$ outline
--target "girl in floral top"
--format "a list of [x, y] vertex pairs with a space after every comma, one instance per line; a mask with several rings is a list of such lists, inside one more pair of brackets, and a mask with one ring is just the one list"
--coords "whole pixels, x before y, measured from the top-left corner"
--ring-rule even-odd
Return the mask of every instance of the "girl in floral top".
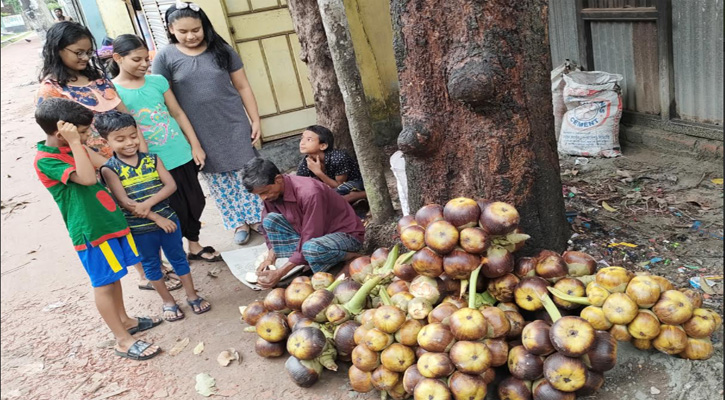
[[[40, 73], [39, 80], [41, 84], [38, 92], [37, 101], [38, 105], [48, 98], [56, 97], [69, 99], [85, 106], [96, 114], [105, 112], [113, 109], [128, 113], [127, 109], [116, 92], [112, 83], [108, 80], [96, 57], [94, 39], [88, 28], [76, 23], [65, 21], [54, 25], [48, 30], [46, 40], [43, 49], [43, 66]], [[86, 144], [108, 158], [113, 154], [106, 143], [93, 128]], [[143, 151], [148, 151], [144, 141], [142, 145]]]

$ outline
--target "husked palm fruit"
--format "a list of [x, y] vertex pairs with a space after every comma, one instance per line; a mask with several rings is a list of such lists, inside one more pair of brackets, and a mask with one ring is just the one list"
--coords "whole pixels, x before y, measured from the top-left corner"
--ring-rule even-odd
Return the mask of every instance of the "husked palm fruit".
[[531, 386], [531, 382], [523, 380], [510, 376], [499, 383], [498, 388], [498, 398], [501, 400], [530, 400], [532, 397]]
[[655, 315], [655, 314], [648, 310], [640, 310], [635, 318], [635, 319], [628, 324], [628, 331], [634, 339], [642, 339], [651, 340], [657, 337], [660, 332], [660, 322]]
[[580, 311], [580, 317], [588, 321], [592, 326], [596, 330], [606, 330], [610, 329], [613, 324], [607, 319], [602, 308], [594, 306], [588, 306]]
[[632, 339], [631, 344], [636, 348], [640, 350], [645, 351], [652, 349], [652, 342], [651, 340], [641, 339]]
[[686, 288], [682, 289], [678, 289], [689, 298], [693, 306], [693, 309], [701, 308], [702, 306], [703, 301], [702, 294], [699, 292], [689, 288]]
[[399, 373], [391, 371], [381, 365], [377, 368], [371, 373], [371, 382], [374, 387], [379, 390], [391, 390], [398, 384], [401, 379], [401, 375]]
[[618, 346], [616, 341], [608, 331], [596, 331], [596, 338], [594, 344], [582, 359], [589, 369], [600, 372], [605, 372], [612, 369], [616, 365], [617, 357], [617, 350]]
[[573, 392], [580, 389], [585, 385], [587, 377], [587, 369], [583, 362], [577, 358], [568, 357], [560, 353], [554, 353], [545, 360], [544, 365], [544, 376], [552, 386], [558, 390], [565, 392]]
[[617, 341], [624, 342], [629, 342], [632, 340], [632, 336], [629, 334], [627, 326], [623, 325], [615, 324], [610, 328], [609, 332]]
[[587, 298], [590, 304], [597, 307], [601, 307], [604, 303], [604, 302], [611, 293], [603, 286], [594, 281], [593, 282], [588, 283], [586, 289]]
[[679, 355], [684, 358], [692, 360], [705, 360], [709, 359], [713, 355], [714, 349], [710, 338], [688, 338], [686, 347]]
[[465, 341], [458, 341], [450, 348], [449, 356], [458, 371], [470, 374], [479, 375], [486, 371], [491, 365], [492, 354], [486, 345], [481, 342]]
[[508, 356], [508, 364], [509, 372], [516, 378], [524, 380], [533, 380], [541, 377], [543, 373], [544, 358], [528, 352], [523, 346], [519, 345], [511, 349]]
[[638, 310], [638, 306], [630, 297], [623, 293], [612, 293], [605, 301], [602, 307], [604, 313], [607, 319], [614, 324], [618, 324], [625, 325], [632, 321], [636, 317]]
[[522, 345], [531, 353], [537, 355], [545, 356], [553, 353], [555, 349], [552, 344], [549, 336], [550, 332], [550, 328], [549, 324], [542, 320], [536, 320], [524, 326], [521, 336]]
[[653, 306], [659, 298], [660, 294], [660, 288], [658, 283], [650, 276], [636, 276], [631, 279], [625, 291], [626, 294], [641, 308], [648, 308]]
[[353, 365], [348, 369], [349, 380], [352, 387], [354, 391], [361, 393], [366, 393], [374, 389], [371, 379], [371, 373], [366, 371], [362, 371]]
[[660, 287], [660, 293], [664, 293], [666, 291], [675, 289], [671, 282], [667, 279], [661, 276], [655, 275], [650, 275], [652, 279], [653, 279], [657, 282]]
[[402, 373], [416, 361], [415, 353], [411, 348], [399, 343], [394, 343], [381, 352], [381, 364], [391, 371]]
[[589, 370], [587, 372], [587, 379], [584, 386], [580, 389], [576, 391], [576, 396], [589, 396], [594, 394], [603, 386], [604, 382], [604, 375], [600, 372]]
[[413, 394], [415, 400], [451, 400], [452, 397], [448, 387], [445, 383], [438, 379], [424, 378], [416, 385]]
[[686, 295], [679, 291], [675, 290], [668, 290], [661, 294], [659, 301], [651, 309], [663, 324], [675, 325], [679, 325], [684, 323], [692, 317], [693, 311], [692, 303]]
[[[585, 285], [579, 279], [571, 278], [563, 278], [554, 283], [554, 288], [555, 288], [571, 296], [582, 297], [585, 295]], [[553, 300], [559, 307], [570, 310], [580, 307], [581, 305], [564, 300], [554, 295]]]
[[686, 349], [687, 345], [687, 335], [682, 327], [670, 325], [661, 325], [660, 329], [660, 333], [656, 338], [652, 340], [652, 345], [658, 350], [664, 353], [672, 355], [680, 353]]
[[575, 400], [577, 395], [573, 392], [565, 392], [557, 389], [547, 380], [543, 378], [533, 382], [532, 386], [533, 398], [537, 400]]
[[548, 294], [548, 282], [544, 279], [535, 275], [534, 277], [526, 277], [521, 280], [514, 290], [514, 296], [516, 304], [521, 308], [528, 311], [535, 311], [543, 308], [543, 304], [541, 303], [540, 296], [544, 294]]
[[596, 275], [596, 282], [612, 293], [623, 293], [625, 290], [633, 274], [624, 268], [617, 266], [613, 266], [600, 269]]
[[551, 342], [556, 350], [565, 355], [572, 357], [578, 357], [587, 353], [594, 343], [595, 337], [595, 332], [592, 326], [585, 320], [579, 317], [571, 316], [566, 316], [559, 319], [551, 326], [550, 335]]
[[457, 371], [451, 375], [448, 381], [449, 388], [452, 393], [455, 400], [484, 400], [487, 393], [487, 385], [479, 375], [471, 375]]
[[693, 316], [686, 322], [682, 326], [688, 336], [695, 338], [703, 338], [711, 336], [718, 326], [718, 322], [715, 316], [718, 315], [713, 311], [708, 309], [698, 308], [693, 311]]
[[418, 369], [423, 376], [427, 378], [432, 378], [436, 379], [446, 377], [453, 373], [455, 371], [455, 367], [449, 357], [448, 353], [439, 353], [429, 352], [420, 356], [417, 363]]

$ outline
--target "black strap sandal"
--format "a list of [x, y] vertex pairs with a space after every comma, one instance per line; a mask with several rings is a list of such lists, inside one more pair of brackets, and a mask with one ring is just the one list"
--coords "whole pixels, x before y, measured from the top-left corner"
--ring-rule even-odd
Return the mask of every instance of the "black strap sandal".
[[160, 353], [161, 349], [159, 348], [154, 352], [148, 355], [142, 355], [144, 351], [154, 344], [152, 344], [141, 340], [137, 340], [125, 353], [117, 350], [115, 350], [115, 354], [120, 357], [140, 361], [151, 359]]
[[157, 326], [163, 322], [163, 319], [156, 321], [150, 318], [144, 317], [137, 317], [138, 325], [134, 327], [128, 329], [128, 333], [132, 335], [136, 333], [145, 331]]
[[[187, 258], [191, 261], [197, 260], [211, 262], [218, 262], [223, 260], [220, 254], [212, 255], [217, 251], [213, 247], [209, 246], [205, 246], [202, 250], [195, 254], [193, 253], [189, 253]], [[202, 256], [204, 254], [209, 254], [214, 256], [211, 258], [206, 258]]]

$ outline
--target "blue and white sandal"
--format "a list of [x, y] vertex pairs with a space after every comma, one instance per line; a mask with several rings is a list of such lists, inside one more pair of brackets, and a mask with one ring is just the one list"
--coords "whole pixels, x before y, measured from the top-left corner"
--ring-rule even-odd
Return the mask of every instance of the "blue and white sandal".
[[247, 225], [246, 229], [243, 227], [239, 227], [235, 230], [234, 235], [234, 240], [236, 244], [240, 245], [244, 245], [248, 243], [251, 237], [250, 233], [250, 229]]

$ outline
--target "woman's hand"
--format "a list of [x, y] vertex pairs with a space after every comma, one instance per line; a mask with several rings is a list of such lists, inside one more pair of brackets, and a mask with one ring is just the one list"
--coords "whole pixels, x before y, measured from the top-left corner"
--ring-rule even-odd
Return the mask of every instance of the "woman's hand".
[[251, 134], [252, 144], [253, 146], [260, 142], [261, 138], [261, 123], [258, 121], [254, 122], [252, 122], [252, 127], [251, 125], [252, 130]]
[[195, 163], [199, 167], [200, 171], [203, 168], [205, 164], [206, 154], [203, 149], [199, 146], [192, 146], [192, 153], [193, 159]]

